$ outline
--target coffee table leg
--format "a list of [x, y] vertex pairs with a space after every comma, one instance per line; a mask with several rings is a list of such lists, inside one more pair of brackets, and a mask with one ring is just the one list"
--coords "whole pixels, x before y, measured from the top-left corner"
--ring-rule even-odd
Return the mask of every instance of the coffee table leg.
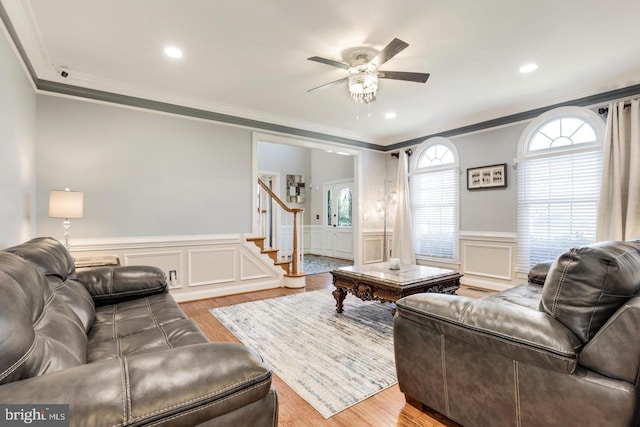
[[343, 302], [346, 296], [346, 291], [342, 288], [337, 287], [332, 293], [336, 301], [336, 310], [339, 314], [343, 312]]

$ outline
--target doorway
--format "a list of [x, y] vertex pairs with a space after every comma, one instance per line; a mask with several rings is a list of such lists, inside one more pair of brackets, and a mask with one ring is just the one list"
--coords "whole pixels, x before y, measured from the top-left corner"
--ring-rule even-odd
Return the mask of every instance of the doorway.
[[[256, 187], [259, 174], [274, 174], [280, 178], [292, 173], [304, 175], [308, 179], [307, 202], [303, 219], [303, 239], [302, 246], [304, 253], [324, 256], [325, 233], [330, 237], [331, 249], [326, 250], [326, 254], [355, 261], [360, 259], [361, 248], [357, 237], [360, 227], [358, 196], [360, 191], [358, 173], [361, 157], [360, 150], [342, 147], [339, 153], [335, 151], [335, 145], [296, 138], [254, 132], [252, 136], [253, 142], [254, 180]], [[323, 184], [337, 184], [344, 181], [351, 182], [352, 211], [351, 215], [352, 223], [351, 227], [346, 227], [343, 222], [339, 231], [336, 223], [336, 231], [326, 233], [326, 203], [323, 199]], [[258, 197], [254, 197], [253, 206], [252, 233], [262, 235]], [[278, 236], [278, 223], [273, 224], [276, 240], [287, 241], [284, 235]], [[306, 153], [300, 153], [295, 150], [286, 150], [287, 146], [293, 148], [307, 148]], [[308, 165], [293, 170], [292, 165]], [[281, 178], [275, 188], [283, 187]], [[348, 244], [343, 241], [350, 236]], [[285, 189], [280, 188], [282, 194]]]
[[323, 184], [323, 255], [330, 257], [354, 260], [353, 247], [353, 228], [354, 180], [340, 181]]

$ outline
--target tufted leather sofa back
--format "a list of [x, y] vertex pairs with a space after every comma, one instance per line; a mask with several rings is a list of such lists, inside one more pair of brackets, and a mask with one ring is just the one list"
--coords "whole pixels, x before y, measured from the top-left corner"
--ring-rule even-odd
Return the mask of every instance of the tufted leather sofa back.
[[45, 276], [47, 283], [51, 290], [67, 303], [80, 321], [86, 334], [94, 322], [95, 316], [95, 306], [94, 301], [87, 289], [77, 279], [74, 260], [62, 244], [58, 241], [49, 237], [40, 237], [5, 250], [19, 256], [34, 266]]
[[543, 288], [540, 309], [565, 325], [584, 343], [588, 342], [617, 310], [633, 297], [640, 294], [640, 241], [616, 241], [600, 242], [584, 247], [571, 249], [562, 254], [552, 265], [546, 277]]
[[17, 255], [4, 251], [0, 251], [0, 336], [0, 385], [80, 365], [86, 363], [87, 337], [81, 322], [64, 300], [54, 293], [34, 267]]

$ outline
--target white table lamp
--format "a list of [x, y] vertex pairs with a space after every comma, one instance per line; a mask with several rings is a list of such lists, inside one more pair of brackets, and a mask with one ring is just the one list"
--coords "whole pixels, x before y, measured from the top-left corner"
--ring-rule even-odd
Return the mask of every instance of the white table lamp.
[[72, 191], [65, 189], [64, 191], [60, 190], [51, 190], [49, 197], [49, 217], [54, 218], [64, 218], [63, 227], [64, 227], [65, 245], [66, 249], [70, 250], [69, 239], [70, 235], [69, 231], [70, 227], [70, 219], [82, 218], [83, 214], [83, 192]]

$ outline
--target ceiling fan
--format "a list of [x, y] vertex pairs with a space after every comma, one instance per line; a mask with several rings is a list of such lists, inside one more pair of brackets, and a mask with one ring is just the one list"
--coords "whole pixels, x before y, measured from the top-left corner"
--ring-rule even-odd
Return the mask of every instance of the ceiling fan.
[[375, 101], [378, 84], [378, 79], [391, 79], [425, 83], [431, 74], [425, 73], [394, 71], [382, 71], [378, 68], [410, 45], [396, 37], [380, 51], [369, 48], [355, 48], [345, 51], [344, 55], [349, 64], [315, 56], [307, 59], [347, 70], [350, 74], [343, 78], [311, 89], [306, 92], [312, 92], [347, 82], [351, 97], [359, 102], [368, 103]]

